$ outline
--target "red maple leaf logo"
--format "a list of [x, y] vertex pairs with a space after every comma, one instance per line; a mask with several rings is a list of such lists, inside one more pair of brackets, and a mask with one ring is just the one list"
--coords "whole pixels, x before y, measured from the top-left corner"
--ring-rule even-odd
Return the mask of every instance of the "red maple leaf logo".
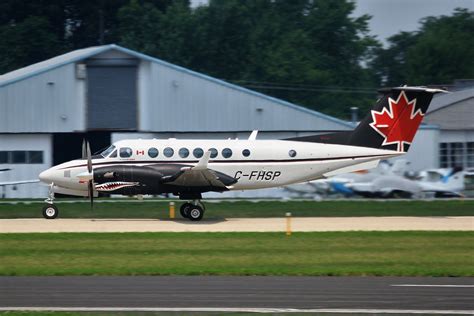
[[404, 144], [411, 144], [411, 143], [422, 120], [424, 115], [419, 108], [415, 113], [416, 99], [409, 101], [406, 96], [403, 90], [396, 101], [391, 98], [388, 99], [389, 105], [389, 111], [385, 106], [381, 112], [371, 111], [373, 122], [369, 125], [384, 138], [383, 145], [397, 144], [397, 151], [404, 151]]

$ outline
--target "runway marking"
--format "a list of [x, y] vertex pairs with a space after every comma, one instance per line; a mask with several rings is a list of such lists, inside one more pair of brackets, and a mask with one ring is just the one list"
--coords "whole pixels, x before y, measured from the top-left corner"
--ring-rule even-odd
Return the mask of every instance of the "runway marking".
[[470, 315], [474, 314], [474, 310], [418, 310], [396, 309], [309, 309], [279, 308], [224, 308], [190, 307], [186, 308], [148, 307], [62, 307], [0, 307], [0, 311], [40, 311], [63, 312], [232, 312], [261, 313], [354, 313], [377, 314], [415, 314]]
[[462, 288], [474, 288], [474, 285], [444, 285], [438, 284], [440, 285], [432, 284], [393, 284], [390, 286], [397, 287], [443, 287]]

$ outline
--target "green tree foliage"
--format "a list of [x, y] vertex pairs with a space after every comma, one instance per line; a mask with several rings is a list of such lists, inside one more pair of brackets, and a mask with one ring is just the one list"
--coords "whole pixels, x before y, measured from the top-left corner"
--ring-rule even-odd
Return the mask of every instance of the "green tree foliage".
[[45, 17], [28, 17], [21, 22], [0, 26], [0, 70], [2, 73], [17, 69], [30, 64], [53, 57], [59, 52], [63, 51], [61, 44], [55, 35], [52, 26]]
[[417, 85], [440, 84], [449, 83], [456, 79], [474, 77], [474, 12], [466, 9], [456, 9], [451, 16], [429, 17], [422, 20], [420, 30], [415, 32], [402, 32], [388, 39], [390, 44], [387, 49], [379, 49], [377, 56], [372, 67], [377, 70], [383, 82], [386, 86], [405, 84]]
[[[293, 1], [275, 0], [255, 0], [251, 1], [229, 0], [210, 0], [209, 5], [190, 10], [188, 3], [176, 1], [164, 11], [158, 10], [150, 3], [143, 3], [133, 0], [119, 11], [120, 32], [122, 45], [192, 69], [324, 112], [331, 114], [348, 117], [348, 108], [352, 106], [367, 107], [374, 98], [376, 82], [371, 70], [363, 67], [361, 63], [370, 61], [372, 49], [377, 47], [377, 42], [367, 35], [368, 16], [354, 18], [350, 16], [354, 9], [354, 3], [345, 0], [323, 1], [297, 0]], [[351, 87], [351, 90], [330, 87]]]

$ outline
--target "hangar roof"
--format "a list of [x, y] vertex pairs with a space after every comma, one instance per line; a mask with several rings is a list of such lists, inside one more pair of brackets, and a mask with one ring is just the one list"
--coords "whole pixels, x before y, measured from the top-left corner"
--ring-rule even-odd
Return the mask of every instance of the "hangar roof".
[[6, 86], [43, 73], [62, 66], [89, 58], [94, 56], [111, 50], [115, 50], [143, 60], [159, 64], [162, 66], [168, 67], [174, 70], [212, 82], [216, 84], [258, 97], [274, 103], [300, 111], [312, 116], [315, 116], [335, 123], [343, 129], [352, 129], [353, 125], [349, 122], [335, 118], [331, 116], [299, 106], [289, 102], [279, 99], [251, 90], [196, 72], [167, 62], [126, 48], [114, 44], [86, 48], [77, 50], [25, 67], [0, 76], [0, 87]]
[[437, 125], [443, 130], [474, 130], [474, 88], [470, 88], [468, 89], [460, 90], [444, 94], [440, 94], [434, 97], [427, 113], [424, 121], [429, 124]]

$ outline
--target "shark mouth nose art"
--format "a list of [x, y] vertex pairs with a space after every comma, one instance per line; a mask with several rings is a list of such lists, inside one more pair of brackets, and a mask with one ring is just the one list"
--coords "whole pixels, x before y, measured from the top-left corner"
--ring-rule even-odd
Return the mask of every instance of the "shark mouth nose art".
[[127, 187], [139, 186], [138, 185], [140, 184], [137, 182], [127, 182], [117, 181], [115, 182], [109, 182], [101, 184], [97, 184], [95, 185], [95, 189], [98, 191], [103, 191], [107, 192], [108, 191], [112, 191]]

